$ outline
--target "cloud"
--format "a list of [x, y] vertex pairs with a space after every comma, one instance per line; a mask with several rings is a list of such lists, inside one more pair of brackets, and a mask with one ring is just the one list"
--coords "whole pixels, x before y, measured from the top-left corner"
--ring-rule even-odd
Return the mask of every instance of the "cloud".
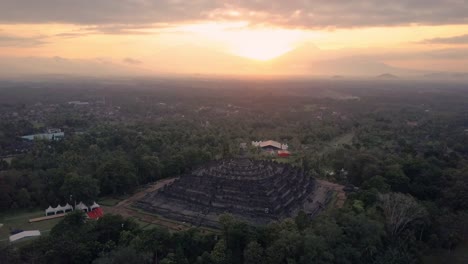
[[53, 35], [54, 37], [65, 38], [74, 38], [86, 36], [90, 34], [90, 32], [63, 32], [65, 33], [61, 33]]
[[47, 43], [45, 40], [44, 42], [42, 37], [22, 37], [10, 35], [0, 34], [0, 47], [27, 47], [38, 46], [43, 45]]
[[0, 23], [65, 23], [95, 25], [119, 25], [118, 28], [122, 28], [126, 25], [135, 25], [159, 23], [178, 23], [198, 21], [217, 20], [239, 21], [246, 20], [254, 24], [271, 24], [279, 26], [307, 28], [339, 28], [406, 25], [411, 24], [437, 25], [456, 24], [468, 24], [468, 0], [401, 0], [387, 1], [365, 0], [323, 0], [255, 0], [148, 0], [90, 0], [70, 1], [48, 0], [1, 0], [0, 5]]
[[56, 74], [79, 75], [87, 76], [128, 75], [138, 75], [147, 74], [148, 72], [140, 68], [131, 67], [119, 64], [105, 58], [85, 59], [76, 59], [60, 57], [56, 56], [57, 57], [0, 57], [0, 76], [34, 75], [37, 74]]
[[154, 34], [158, 33], [158, 29], [167, 28], [163, 25], [157, 24], [105, 24], [101, 25], [87, 25], [77, 29], [68, 32], [64, 32], [53, 35], [51, 37], [66, 38], [64, 39], [83, 37], [91, 35], [99, 34], [116, 35], [147, 35]]
[[427, 39], [421, 42], [421, 43], [432, 44], [468, 44], [468, 34], [464, 35], [458, 36], [443, 38], [439, 38]]
[[154, 34], [154, 32], [144, 31], [149, 29], [154, 30], [159, 28], [163, 28], [165, 27], [157, 24], [105, 24], [103, 25], [99, 25], [89, 26], [82, 29], [84, 31], [88, 31], [88, 34], [109, 34], [116, 35], [114, 34], [131, 35], [139, 35]]
[[434, 50], [427, 52], [420, 53], [422, 57], [424, 57], [430, 59], [452, 60], [464, 60], [468, 59], [468, 48], [455, 48], [451, 49], [444, 49]]
[[130, 58], [126, 57], [128, 58], [123, 59], [123, 62], [127, 64], [135, 65], [142, 64], [142, 61], [136, 59]]

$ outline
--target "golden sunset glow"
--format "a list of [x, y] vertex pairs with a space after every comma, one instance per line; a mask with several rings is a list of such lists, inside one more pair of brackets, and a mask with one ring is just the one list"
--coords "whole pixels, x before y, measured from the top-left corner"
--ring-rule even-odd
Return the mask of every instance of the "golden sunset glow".
[[[113, 8], [111, 3], [98, 7], [102, 13], [98, 16], [87, 12], [92, 8], [85, 3], [72, 10], [65, 4], [59, 5], [68, 16], [59, 16], [44, 9], [42, 16], [35, 16], [38, 10], [31, 10], [28, 16], [18, 13], [9, 21], [0, 19], [0, 55], [5, 63], [27, 58], [31, 61], [36, 60], [39, 73], [45, 69], [60, 71], [67, 68], [58, 64], [66, 59], [68, 67], [76, 63], [90, 67], [75, 66], [71, 68], [80, 70], [106, 68], [105, 72], [134, 73], [151, 74], [155, 73], [196, 74], [272, 74], [365, 75], [394, 70], [395, 74], [412, 74], [418, 71], [468, 71], [468, 25], [461, 20], [450, 23], [445, 23], [445, 13], [441, 13], [442, 20], [426, 21], [401, 22], [390, 13], [379, 13], [369, 17], [361, 16], [359, 5], [345, 5], [350, 13], [344, 21], [340, 19], [341, 5], [334, 2], [317, 4], [316, 9], [293, 1], [294, 9], [282, 2], [277, 7], [282, 9], [269, 9], [264, 5], [236, 6], [231, 2], [217, 6], [216, 2], [206, 1], [207, 7], [198, 2], [190, 2], [191, 8], [200, 10], [201, 17], [186, 18], [193, 13], [184, 13], [185, 8], [178, 8], [185, 1], [124, 1], [120, 3], [123, 13]], [[6, 69], [21, 69], [18, 64], [5, 66]], [[322, 12], [314, 16], [311, 12], [322, 7]], [[8, 7], [21, 4], [11, 0]], [[411, 21], [413, 13], [409, 13], [405, 21]], [[147, 17], [135, 14], [135, 8]], [[435, 17], [441, 8], [432, 10]], [[37, 69], [28, 66], [27, 70], [33, 72]], [[159, 9], [160, 5], [168, 9], [164, 12]], [[24, 11], [31, 6], [20, 6]], [[389, 25], [381, 25], [385, 19]], [[11, 17], [6, 12], [2, 17]]]
[[291, 32], [283, 30], [247, 30], [238, 32], [235, 34], [227, 34], [227, 42], [231, 52], [236, 55], [257, 60], [268, 60], [282, 55], [294, 49], [301, 41], [301, 35], [306, 35], [301, 32]]
[[255, 60], [263, 61], [272, 59], [282, 55], [294, 49], [300, 42], [304, 41], [313, 34], [309, 32], [301, 30], [293, 30], [274, 28], [256, 27], [250, 28], [247, 22], [239, 22], [237, 23], [220, 23], [198, 24], [181, 26], [177, 29], [187, 32], [192, 33], [201, 38], [208, 39], [214, 43], [218, 43], [223, 46], [225, 51], [235, 55]]

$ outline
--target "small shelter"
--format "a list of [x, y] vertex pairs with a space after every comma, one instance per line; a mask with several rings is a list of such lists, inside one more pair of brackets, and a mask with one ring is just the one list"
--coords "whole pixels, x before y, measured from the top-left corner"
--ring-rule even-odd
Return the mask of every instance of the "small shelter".
[[68, 203], [63, 207], [65, 211], [65, 212], [69, 212], [73, 211], [73, 207], [69, 204]]
[[92, 203], [94, 204], [90, 206], [91, 211], [95, 209], [100, 207], [100, 205], [95, 202]]
[[54, 214], [60, 214], [65, 213], [66, 208], [64, 207], [66, 206], [62, 206], [59, 204], [55, 209], [56, 213]]
[[82, 203], [84, 202], [81, 202], [75, 206], [75, 210], [81, 210], [85, 212], [88, 212], [89, 210], [89, 208], [84, 204]]
[[54, 207], [53, 209], [50, 205], [45, 211], [45, 215], [48, 216], [57, 214], [56, 213], [56, 211]]

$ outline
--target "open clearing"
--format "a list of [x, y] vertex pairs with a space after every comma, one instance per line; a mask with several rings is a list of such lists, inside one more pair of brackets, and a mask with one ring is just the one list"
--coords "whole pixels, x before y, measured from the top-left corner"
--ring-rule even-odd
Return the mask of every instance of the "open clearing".
[[327, 154], [341, 146], [345, 145], [349, 145], [352, 144], [352, 141], [354, 137], [354, 132], [351, 132], [337, 137], [326, 143], [323, 147], [319, 152], [316, 153], [319, 155], [323, 155]]
[[0, 216], [0, 223], [4, 225], [0, 229], [0, 244], [5, 244], [9, 243], [9, 238], [11, 230], [21, 230], [25, 231], [30, 230], [39, 230], [43, 234], [49, 232], [61, 219], [56, 219], [45, 221], [33, 223], [28, 223], [29, 219], [44, 216], [44, 212], [37, 210], [36, 211], [11, 213], [9, 214], [4, 214]]

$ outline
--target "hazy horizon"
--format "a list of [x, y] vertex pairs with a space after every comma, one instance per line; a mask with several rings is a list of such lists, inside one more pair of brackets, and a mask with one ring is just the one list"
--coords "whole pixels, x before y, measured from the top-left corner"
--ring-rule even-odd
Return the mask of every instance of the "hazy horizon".
[[0, 73], [1, 77], [56, 74], [95, 76], [207, 75], [238, 76], [322, 76], [373, 77], [388, 73], [400, 77], [448, 79], [453, 78], [468, 78], [468, 1], [418, 1], [400, 0], [389, 3], [381, 3], [366, 0], [342, 1], [222, 1], [128, 0], [116, 2], [108, 0], [71, 2], [12, 0], [5, 0], [0, 2]]

